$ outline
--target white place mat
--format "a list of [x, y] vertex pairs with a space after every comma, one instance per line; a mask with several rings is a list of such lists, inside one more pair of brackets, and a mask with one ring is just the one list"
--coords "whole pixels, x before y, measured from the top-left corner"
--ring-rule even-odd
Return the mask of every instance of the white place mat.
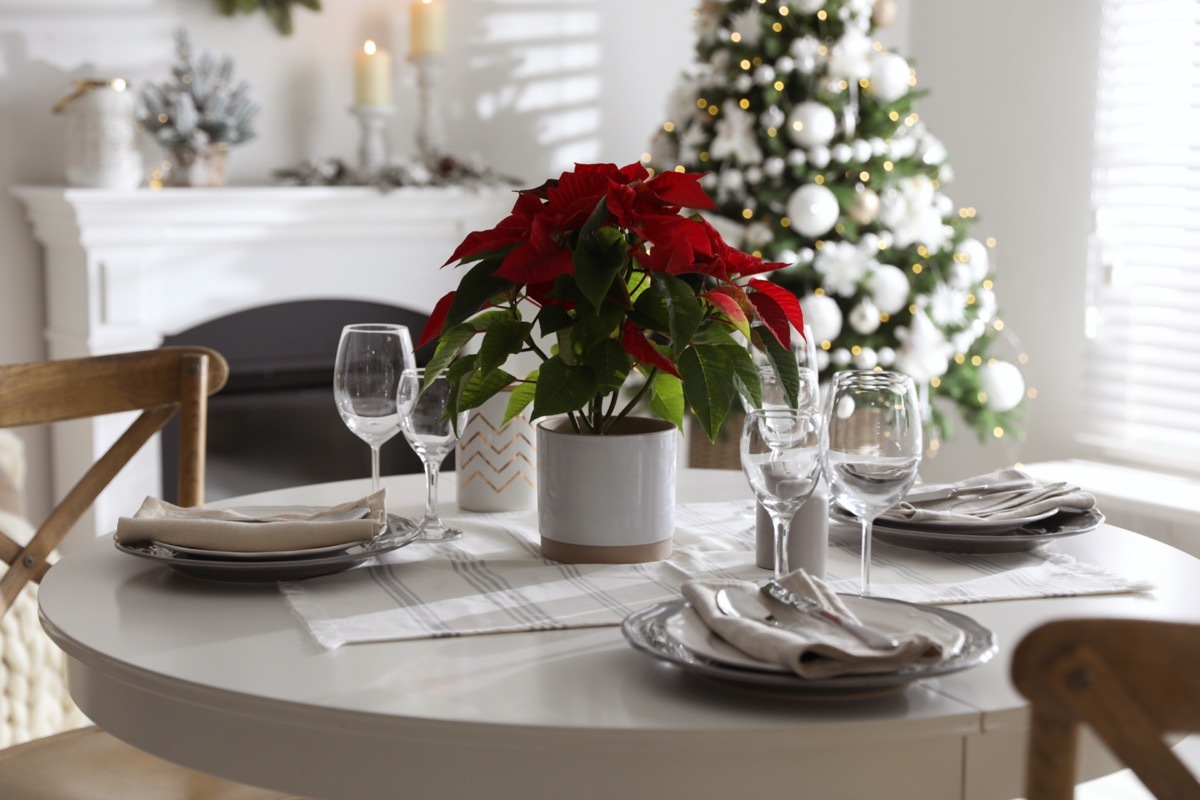
[[[362, 566], [330, 576], [279, 584], [295, 613], [321, 645], [330, 649], [352, 643], [565, 628], [618, 625], [630, 612], [679, 596], [682, 583], [695, 579], [762, 579], [770, 573], [754, 566], [753, 502], [684, 504], [677, 508], [674, 553], [668, 561], [634, 565], [567, 565], [540, 557], [535, 512], [446, 516], [446, 522], [465, 531], [462, 540], [445, 544], [415, 543]], [[1149, 582], [1129, 580], [1052, 551], [991, 555], [941, 554], [876, 546], [872, 570], [873, 594], [924, 603], [959, 603], [1006, 599], [1144, 591], [1154, 588]], [[854, 545], [831, 539], [826, 578], [835, 591], [857, 593], [858, 553]]]

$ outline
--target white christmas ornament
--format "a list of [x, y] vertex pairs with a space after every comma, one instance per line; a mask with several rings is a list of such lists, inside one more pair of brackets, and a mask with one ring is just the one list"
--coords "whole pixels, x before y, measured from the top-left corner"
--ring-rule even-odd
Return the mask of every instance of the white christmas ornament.
[[896, 334], [902, 346], [896, 355], [895, 364], [897, 369], [910, 375], [918, 384], [925, 383], [944, 374], [948, 370], [951, 347], [942, 333], [923, 312], [919, 311], [913, 317], [910, 327], [897, 329]]
[[880, 200], [878, 194], [873, 190], [865, 187], [856, 193], [855, 197], [847, 213], [853, 221], [860, 225], [867, 225], [874, 221], [878, 215], [880, 208]]
[[977, 239], [967, 238], [957, 245], [955, 255], [966, 259], [966, 264], [970, 267], [971, 281], [977, 284], [986, 278], [989, 268], [989, 254], [985, 245]]
[[789, 5], [793, 7], [799, 12], [807, 14], [814, 14], [822, 9], [825, 4], [825, 0], [789, 0]]
[[833, 146], [830, 150], [831, 157], [833, 161], [840, 164], [844, 164], [852, 159], [853, 153], [852, 148], [847, 144], [843, 142], [839, 142]]
[[870, 348], [865, 347], [860, 350], [858, 355], [854, 357], [854, 364], [857, 369], [866, 370], [872, 370], [878, 363], [878, 358], [876, 352]]
[[787, 74], [792, 72], [795, 70], [796, 66], [795, 60], [790, 56], [780, 56], [775, 63], [775, 68], [779, 74]]
[[825, 295], [812, 294], [807, 296], [800, 301], [805, 321], [811, 328], [818, 342], [835, 340], [841, 334], [843, 323], [843, 317], [840, 308], [834, 299]]
[[863, 298], [851, 311], [849, 315], [849, 323], [856, 332], [863, 335], [868, 335], [876, 331], [882, 322], [879, 310], [869, 298]]
[[828, 241], [818, 252], [814, 259], [813, 267], [822, 277], [822, 284], [827, 292], [846, 297], [852, 297], [857, 293], [859, 281], [874, 267], [874, 262], [852, 243], [845, 241]]
[[715, 126], [716, 132], [710, 148], [713, 158], [725, 159], [732, 157], [740, 164], [760, 164], [764, 156], [758, 144], [754, 116], [736, 105], [733, 101], [727, 100], [722, 107], [722, 112]]
[[882, 101], [888, 103], [896, 101], [907, 94], [909, 90], [910, 66], [904, 58], [894, 53], [887, 52], [876, 55], [873, 61], [870, 70], [871, 92]]
[[761, 86], [769, 84], [774, 81], [776, 74], [774, 68], [767, 64], [762, 64], [754, 72], [754, 81]]
[[873, 154], [871, 145], [867, 140], [859, 139], [853, 142], [852, 149], [853, 157], [856, 161], [865, 163], [870, 160]]
[[838, 348], [832, 351], [831, 358], [832, 362], [837, 366], [848, 366], [852, 358], [850, 351], [844, 348]]
[[763, 163], [763, 171], [766, 176], [772, 178], [778, 178], [784, 173], [786, 166], [784, 159], [777, 156], [771, 156]]
[[792, 142], [802, 147], [810, 147], [827, 144], [836, 133], [836, 119], [833, 111], [827, 105], [813, 101], [806, 101], [794, 106], [787, 122], [787, 133]]
[[885, 367], [890, 367], [895, 361], [896, 354], [894, 349], [887, 346], [883, 346], [877, 352], [878, 365]]
[[856, 83], [860, 80], [872, 76], [872, 42], [864, 33], [849, 27], [840, 39], [831, 46], [829, 53], [828, 68], [831, 75], [839, 79], [843, 79], [850, 83]]
[[777, 106], [771, 106], [762, 112], [759, 118], [763, 127], [779, 129], [786, 123], [786, 114]]
[[836, 223], [840, 214], [840, 209], [836, 198], [832, 191], [823, 185], [813, 184], [804, 184], [793, 193], [787, 202], [787, 211], [791, 221], [791, 227], [806, 237], [815, 238], [823, 235], [832, 229]]
[[830, 162], [830, 152], [829, 148], [823, 145], [816, 145], [811, 148], [808, 155], [808, 160], [811, 165], [818, 169], [824, 169]]
[[786, 159], [788, 164], [795, 166], [802, 166], [806, 164], [808, 159], [805, 151], [801, 149], [792, 149], [787, 155]]
[[890, 315], [898, 312], [907, 305], [910, 286], [908, 280], [903, 271], [893, 265], [886, 264], [878, 266], [868, 281], [868, 290], [875, 305], [879, 311]]
[[987, 396], [987, 405], [989, 409], [999, 413], [1007, 412], [1018, 406], [1025, 395], [1025, 381], [1019, 369], [1008, 361], [994, 361], [982, 366], [980, 375], [982, 387]]

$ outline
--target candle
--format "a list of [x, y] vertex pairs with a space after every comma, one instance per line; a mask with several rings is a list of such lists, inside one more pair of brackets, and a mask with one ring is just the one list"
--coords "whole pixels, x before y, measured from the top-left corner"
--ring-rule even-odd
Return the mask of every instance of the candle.
[[410, 57], [441, 54], [445, 46], [445, 27], [444, 8], [439, 0], [413, 0], [410, 6]]
[[362, 106], [390, 106], [392, 102], [391, 89], [391, 58], [387, 51], [377, 47], [374, 41], [367, 40], [360, 51], [355, 54], [355, 104]]

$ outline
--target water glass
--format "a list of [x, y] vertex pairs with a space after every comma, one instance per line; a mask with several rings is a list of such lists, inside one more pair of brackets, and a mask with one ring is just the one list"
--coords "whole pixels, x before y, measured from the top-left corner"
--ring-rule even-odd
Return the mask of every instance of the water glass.
[[440, 518], [437, 507], [437, 484], [441, 465], [447, 454], [454, 448], [459, 432], [466, 424], [467, 412], [451, 413], [450, 404], [452, 385], [445, 377], [438, 377], [425, 386], [425, 369], [404, 369], [397, 396], [400, 415], [400, 426], [406, 439], [424, 464], [426, 480], [426, 494], [425, 515], [420, 527], [422, 541], [439, 542], [451, 541], [462, 536], [461, 531], [447, 527]]
[[874, 519], [901, 500], [915, 480], [922, 453], [922, 430], [921, 413], [913, 380], [902, 373], [886, 371], [845, 371], [835, 376], [821, 429], [821, 461], [832, 499], [860, 520], [862, 541], [860, 581], [860, 595], [870, 594], [871, 531]]
[[397, 404], [397, 394], [403, 370], [415, 367], [415, 358], [409, 330], [403, 325], [369, 323], [345, 325], [340, 337], [334, 368], [334, 399], [340, 415], [349, 429], [370, 446], [372, 455], [372, 493], [379, 491], [380, 479], [379, 451], [382, 445], [401, 430]]
[[773, 528], [774, 562], [774, 577], [778, 579], [789, 571], [787, 548], [787, 538], [794, 516], [813, 492], [820, 475], [819, 440], [819, 416], [808, 409], [779, 408], [751, 409], [746, 415], [740, 445], [742, 469], [758, 501], [771, 517]]

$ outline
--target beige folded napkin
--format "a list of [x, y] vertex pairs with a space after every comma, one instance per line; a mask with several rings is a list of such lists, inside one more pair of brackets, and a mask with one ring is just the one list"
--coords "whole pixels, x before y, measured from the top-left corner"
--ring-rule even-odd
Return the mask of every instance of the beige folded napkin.
[[164, 544], [217, 551], [252, 553], [301, 550], [370, 540], [380, 533], [386, 521], [385, 489], [366, 497], [331, 507], [276, 507], [255, 509], [250, 514], [235, 509], [206, 507], [182, 508], [149, 496], [133, 517], [121, 517], [118, 522], [116, 540], [124, 544], [153, 540]]
[[[874, 626], [899, 642], [897, 649], [884, 651], [869, 647], [843, 628], [818, 616], [793, 609], [762, 594], [755, 583], [746, 580], [690, 581], [682, 586], [682, 593], [706, 625], [732, 646], [758, 660], [781, 666], [807, 678], [826, 678], [840, 675], [888, 673], [910, 666], [940, 663], [960, 650], [965, 638], [961, 630], [931, 613], [901, 613], [896, 627]], [[861, 622], [823, 581], [798, 569], [777, 581], [790, 591], [821, 603], [825, 608], [853, 621]], [[756, 619], [728, 616], [717, 608], [716, 593], [723, 589], [739, 594], [739, 607], [760, 608], [763, 617], [773, 615], [783, 627]], [[903, 608], [887, 601], [865, 599], [860, 602], [886, 604], [883, 616]]]
[[[883, 520], [893, 520], [909, 522], [936, 521], [999, 521], [1024, 518], [1055, 510], [1066, 512], [1085, 512], [1096, 506], [1095, 496], [1079, 488], [1062, 482], [1052, 483], [1041, 482], [1016, 469], [1005, 469], [954, 483], [935, 486], [920, 486], [921, 492], [937, 488], [954, 488], [965, 490], [961, 496], [916, 502], [902, 501], [879, 517]], [[985, 489], [975, 497], [968, 491], [973, 487], [984, 487], [1025, 478], [1029, 483], [1028, 488], [988, 494]]]

